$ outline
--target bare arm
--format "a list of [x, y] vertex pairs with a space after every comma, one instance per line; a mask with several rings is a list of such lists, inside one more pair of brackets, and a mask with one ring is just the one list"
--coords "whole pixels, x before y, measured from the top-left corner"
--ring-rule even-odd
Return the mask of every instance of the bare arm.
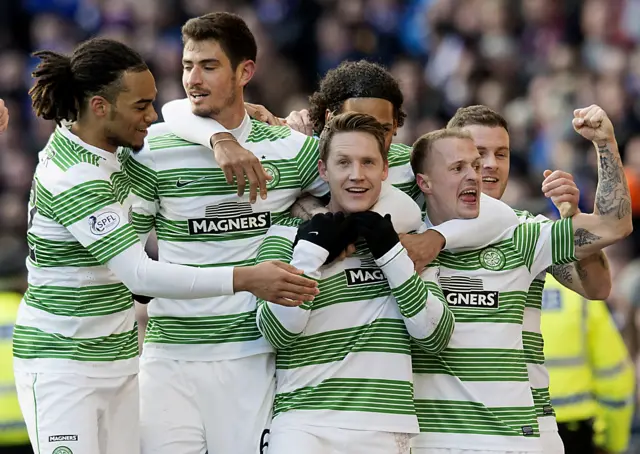
[[585, 109], [577, 110], [573, 122], [576, 131], [593, 142], [598, 154], [598, 184], [595, 197], [595, 210], [594, 214], [577, 213], [573, 218], [573, 224], [575, 251], [575, 257], [581, 260], [599, 252], [604, 248], [628, 236], [633, 230], [632, 221], [630, 195], [628, 186], [613, 130], [613, 126], [603, 110], [596, 105]]
[[[553, 266], [548, 270], [562, 285], [590, 300], [601, 300], [607, 298], [611, 290], [611, 278], [606, 257], [603, 251], [600, 252], [577, 262]], [[560, 212], [562, 218], [571, 217], [580, 212], [578, 205], [580, 197], [580, 192], [571, 174], [560, 170], [546, 170], [544, 173], [545, 179], [542, 184], [542, 190], [545, 196], [551, 200]], [[597, 207], [593, 210], [597, 212]]]

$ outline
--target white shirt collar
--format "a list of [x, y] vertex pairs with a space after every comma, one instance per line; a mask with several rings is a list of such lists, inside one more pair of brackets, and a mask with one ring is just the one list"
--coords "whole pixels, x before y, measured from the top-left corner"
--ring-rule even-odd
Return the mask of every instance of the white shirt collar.
[[251, 119], [245, 110], [245, 115], [242, 122], [238, 127], [234, 129], [230, 129], [229, 131], [236, 139], [239, 143], [243, 143], [248, 137], [251, 131], [252, 124]]
[[112, 153], [89, 144], [85, 142], [76, 135], [72, 133], [70, 129], [71, 125], [67, 126], [61, 125], [55, 129], [63, 136], [70, 141], [80, 146], [86, 150], [103, 158], [109, 161], [117, 161], [116, 153]]

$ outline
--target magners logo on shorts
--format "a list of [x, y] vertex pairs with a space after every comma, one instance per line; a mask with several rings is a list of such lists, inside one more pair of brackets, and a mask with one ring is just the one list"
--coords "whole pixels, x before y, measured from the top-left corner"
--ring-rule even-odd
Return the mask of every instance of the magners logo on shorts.
[[251, 205], [247, 202], [241, 203], [230, 202], [206, 207], [204, 218], [188, 219], [188, 227], [190, 235], [198, 235], [203, 234], [212, 235], [229, 233], [234, 232], [246, 232], [258, 230], [267, 229], [271, 226], [271, 216], [270, 212], [253, 212]]
[[499, 292], [495, 291], [488, 291], [484, 290], [482, 279], [473, 278], [462, 276], [451, 276], [449, 277], [440, 277], [440, 284], [448, 305], [453, 307], [499, 309]]

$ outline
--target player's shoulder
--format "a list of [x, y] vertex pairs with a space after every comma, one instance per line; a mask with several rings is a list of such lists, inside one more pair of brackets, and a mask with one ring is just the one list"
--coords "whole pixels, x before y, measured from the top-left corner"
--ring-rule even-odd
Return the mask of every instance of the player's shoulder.
[[396, 143], [392, 143], [389, 149], [388, 156], [389, 166], [392, 167], [406, 165], [410, 163], [411, 152], [412, 148], [406, 144]]
[[317, 146], [318, 138], [305, 135], [286, 126], [279, 126], [267, 124], [251, 118], [251, 129], [245, 143], [256, 143], [277, 142], [278, 146], [292, 147], [299, 151], [305, 144], [309, 147]]
[[101, 157], [86, 151], [86, 154], [77, 160], [67, 156], [57, 154], [55, 150], [45, 149], [38, 154], [39, 161], [35, 171], [35, 177], [41, 186], [54, 196], [78, 186], [92, 184], [97, 187], [100, 186], [100, 181], [110, 185], [110, 183], [114, 168]]
[[161, 150], [167, 150], [184, 147], [202, 146], [183, 139], [172, 133], [166, 122], [160, 122], [152, 125], [148, 131], [148, 136], [145, 142], [145, 147], [135, 156], [143, 155], [143, 156], [151, 152], [157, 152]]

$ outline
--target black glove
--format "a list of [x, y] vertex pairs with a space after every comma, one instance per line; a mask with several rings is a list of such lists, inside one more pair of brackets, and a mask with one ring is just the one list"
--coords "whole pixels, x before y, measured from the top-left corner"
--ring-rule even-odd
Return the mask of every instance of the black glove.
[[307, 221], [300, 225], [294, 243], [294, 249], [299, 240], [305, 240], [317, 245], [328, 251], [329, 255], [324, 264], [329, 263], [336, 259], [346, 248], [350, 244], [355, 243], [358, 233], [352, 220], [341, 212], [336, 213], [326, 213], [314, 215], [311, 220]]
[[383, 217], [378, 213], [371, 211], [365, 211], [363, 212], [355, 213], [350, 216], [356, 224], [359, 235], [364, 238], [371, 252], [375, 259], [379, 259], [392, 249], [399, 241], [399, 237], [395, 230], [391, 220], [390, 214], [387, 214]]

